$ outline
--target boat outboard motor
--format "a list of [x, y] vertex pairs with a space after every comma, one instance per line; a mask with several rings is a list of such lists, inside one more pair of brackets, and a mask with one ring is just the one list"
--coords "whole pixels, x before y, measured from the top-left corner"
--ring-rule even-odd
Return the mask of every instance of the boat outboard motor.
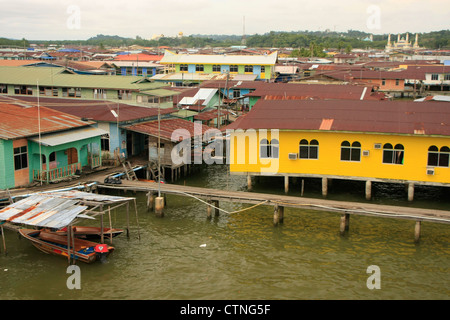
[[106, 258], [109, 251], [108, 248], [108, 246], [104, 244], [99, 244], [94, 247], [94, 251], [96, 252], [97, 256], [102, 263], [104, 263], [106, 262]]

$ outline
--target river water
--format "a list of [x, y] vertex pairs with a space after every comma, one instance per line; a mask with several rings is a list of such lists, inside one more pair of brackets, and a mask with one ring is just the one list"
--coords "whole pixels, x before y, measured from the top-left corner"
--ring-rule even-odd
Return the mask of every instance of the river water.
[[[106, 263], [85, 264], [79, 263], [81, 289], [69, 289], [66, 282], [69, 277], [67, 259], [41, 253], [27, 241], [11, 231], [5, 231], [8, 255], [0, 254], [0, 300], [48, 299], [65, 300], [80, 299], [163, 300], [293, 300], [422, 299], [445, 300], [450, 298], [449, 248], [450, 228], [447, 224], [423, 222], [420, 243], [414, 243], [414, 221], [358, 216], [350, 216], [350, 230], [342, 237], [339, 232], [340, 214], [310, 210], [286, 208], [284, 223], [273, 227], [273, 207], [263, 206], [236, 213], [223, 213], [208, 220], [206, 214], [206, 205], [193, 198], [168, 195], [164, 217], [160, 219], [146, 209], [146, 196], [142, 193], [112, 193], [136, 197], [138, 216], [137, 220], [132, 209], [130, 238], [123, 234], [112, 241], [116, 249]], [[414, 203], [407, 203], [405, 187], [384, 184], [374, 185], [372, 202], [450, 209], [449, 191], [436, 188], [416, 189]], [[225, 166], [207, 166], [190, 176], [179, 180], [178, 184], [234, 190], [247, 190], [247, 177], [229, 176]], [[328, 199], [364, 201], [364, 184], [334, 181], [329, 190]], [[284, 179], [262, 178], [255, 182], [254, 191], [284, 194]], [[321, 197], [320, 181], [305, 180], [304, 197]], [[112, 211], [112, 227], [126, 227], [126, 214], [120, 209]], [[229, 212], [245, 209], [251, 205], [222, 202], [219, 207]], [[300, 181], [291, 184], [290, 194], [300, 196]], [[380, 288], [368, 289], [368, 278], [377, 274], [376, 282]], [[368, 272], [369, 266], [378, 266], [378, 272]]]

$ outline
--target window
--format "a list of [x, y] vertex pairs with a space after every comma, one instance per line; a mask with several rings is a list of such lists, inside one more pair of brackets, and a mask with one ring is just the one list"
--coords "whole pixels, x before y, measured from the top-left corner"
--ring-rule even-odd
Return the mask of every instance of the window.
[[121, 100], [131, 100], [132, 98], [132, 94], [131, 90], [118, 90], [118, 99]]
[[241, 92], [240, 89], [234, 89], [233, 92], [233, 98], [239, 98], [241, 96]]
[[431, 76], [431, 80], [439, 80], [439, 74], [432, 74]]
[[107, 90], [105, 89], [93, 89], [93, 95], [94, 99], [106, 99], [107, 97]]
[[445, 74], [444, 76], [444, 80], [447, 81], [449, 81], [450, 79], [450, 74]]
[[395, 84], [397, 86], [399, 86], [400, 82], [399, 78], [398, 80], [397, 78]]
[[440, 150], [435, 146], [431, 146], [428, 150], [428, 166], [443, 167], [449, 167], [450, 149], [449, 147], [445, 146], [440, 148]]
[[65, 97], [73, 97], [80, 98], [81, 96], [81, 88], [62, 88], [62, 96]]
[[23, 169], [28, 167], [27, 154], [27, 146], [21, 146], [23, 147], [14, 148], [14, 162], [15, 170], [18, 170]]
[[105, 134], [101, 136], [101, 150], [104, 151], [110, 151], [109, 144], [109, 134]]
[[236, 65], [230, 65], [230, 72], [238, 72], [238, 66]]
[[58, 90], [57, 88], [49, 87], [39, 87], [39, 94], [45, 96], [58, 96]]
[[246, 65], [244, 69], [247, 74], [247, 72], [252, 73], [253, 71], [253, 66], [251, 65]]
[[221, 66], [219, 65], [213, 65], [212, 67], [212, 71], [215, 72], [221, 72]]
[[398, 144], [394, 147], [392, 147], [392, 144], [388, 143], [383, 146], [383, 163], [390, 164], [403, 164], [404, 158], [404, 149], [403, 145], [399, 144]]
[[361, 145], [360, 143], [356, 141], [351, 144], [347, 141], [343, 141], [341, 145], [341, 160], [344, 161], [361, 161]]
[[204, 65], [197, 64], [195, 67], [196, 67], [196, 72], [203, 72], [204, 70]]
[[0, 94], [7, 94], [8, 92], [8, 86], [4, 84], [0, 84]]
[[279, 156], [279, 143], [277, 139], [272, 139], [270, 142], [266, 139], [262, 139], [260, 143], [260, 158], [273, 158], [277, 159]]
[[317, 140], [311, 140], [311, 142], [309, 142], [305, 139], [300, 140], [299, 149], [299, 158], [302, 159], [318, 159], [318, 150], [319, 144]]
[[384, 79], [382, 79], [382, 84], [383, 86], [386, 85], [386, 80]]
[[188, 71], [188, 65], [186, 64], [180, 64], [180, 72], [187, 71]]
[[18, 95], [32, 95], [33, 93], [33, 88], [30, 86], [15, 86], [15, 94]]
[[265, 73], [265, 66], [261, 66], [261, 73]]

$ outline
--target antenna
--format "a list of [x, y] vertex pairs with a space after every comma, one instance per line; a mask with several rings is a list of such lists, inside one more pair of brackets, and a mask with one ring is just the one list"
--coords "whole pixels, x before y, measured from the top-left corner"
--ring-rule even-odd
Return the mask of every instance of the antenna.
[[241, 43], [244, 47], [246, 44], [245, 28], [245, 16], [243, 16], [243, 35]]

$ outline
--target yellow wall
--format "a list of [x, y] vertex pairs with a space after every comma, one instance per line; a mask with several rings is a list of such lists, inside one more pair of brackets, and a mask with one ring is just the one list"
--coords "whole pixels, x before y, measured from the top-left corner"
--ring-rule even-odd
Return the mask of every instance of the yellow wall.
[[[436, 145], [439, 149], [443, 146], [450, 146], [450, 137], [436, 137], [396, 135], [361, 133], [338, 133], [326, 131], [317, 132], [285, 131], [279, 131], [279, 159], [259, 159], [259, 142], [264, 136], [264, 131], [252, 139], [252, 147], [250, 151], [247, 137], [247, 144], [238, 143], [235, 137], [244, 135], [236, 132], [230, 138], [230, 172], [235, 173], [247, 173], [267, 175], [271, 174], [314, 175], [319, 175], [376, 179], [385, 179], [442, 183], [450, 183], [450, 167], [435, 167], [435, 175], [427, 175], [426, 171], [427, 167], [428, 149], [431, 145]], [[405, 150], [403, 165], [382, 163], [383, 149], [374, 149], [374, 143], [389, 143], [393, 145], [402, 144]], [[299, 153], [299, 143], [301, 139], [311, 140], [316, 139], [319, 143], [319, 159], [305, 159], [289, 160], [288, 153]], [[344, 161], [340, 161], [341, 149], [341, 144], [345, 139], [351, 143], [355, 141], [361, 142], [361, 162]], [[369, 150], [370, 156], [363, 156], [363, 150]], [[237, 159], [245, 153], [245, 163], [243, 158]], [[271, 139], [269, 130], [266, 135]], [[277, 133], [272, 134], [275, 138]]]

